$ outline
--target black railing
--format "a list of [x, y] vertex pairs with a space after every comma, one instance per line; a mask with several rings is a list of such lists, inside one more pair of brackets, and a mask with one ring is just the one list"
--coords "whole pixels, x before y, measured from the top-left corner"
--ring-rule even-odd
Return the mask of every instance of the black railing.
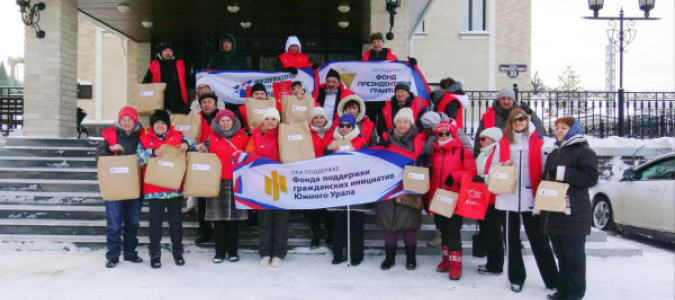
[[23, 128], [23, 114], [24, 110], [23, 99], [23, 87], [0, 87], [0, 131], [3, 135], [7, 135], [11, 130]]

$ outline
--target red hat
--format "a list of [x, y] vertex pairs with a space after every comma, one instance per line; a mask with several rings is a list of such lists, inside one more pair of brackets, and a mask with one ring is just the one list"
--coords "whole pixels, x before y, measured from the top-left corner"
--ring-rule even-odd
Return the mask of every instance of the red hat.
[[220, 122], [219, 121], [222, 117], [226, 117], [230, 118], [233, 122], [235, 121], [235, 117], [234, 113], [230, 110], [224, 109], [220, 110], [219, 110], [215, 117], [216, 122]]
[[134, 123], [138, 123], [138, 115], [137, 111], [134, 107], [130, 106], [126, 106], [122, 108], [121, 108], [118, 114], [118, 121], [121, 121], [122, 118], [126, 116], [130, 117], [134, 122]]
[[451, 132], [454, 138], [455, 136], [456, 138], [457, 126], [448, 121], [443, 121], [436, 127], [435, 132], [437, 133], [445, 131]]

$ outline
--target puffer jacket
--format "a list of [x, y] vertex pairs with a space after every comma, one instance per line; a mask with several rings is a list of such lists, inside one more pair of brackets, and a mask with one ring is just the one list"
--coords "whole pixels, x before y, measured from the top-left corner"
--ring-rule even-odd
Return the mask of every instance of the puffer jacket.
[[[439, 145], [438, 141], [434, 143], [431, 158], [431, 170], [432, 172], [430, 186], [429, 195], [433, 195], [438, 188], [440, 188], [454, 192], [459, 192], [461, 180], [465, 177], [470, 178], [477, 174], [476, 164], [473, 156], [470, 151], [463, 146], [462, 141], [456, 138], [441, 146]], [[452, 176], [453, 182], [452, 186], [446, 186], [445, 181], [448, 176]]]
[[[250, 69], [249, 65], [246, 59], [236, 53], [237, 48], [237, 44], [235, 39], [233, 35], [227, 33], [219, 38], [219, 51], [215, 55], [211, 57], [207, 65], [207, 69], [228, 70], [241, 70], [245, 71]], [[229, 51], [224, 51], [221, 46], [227, 37], [233, 41], [233, 48]]]
[[258, 155], [276, 162], [280, 162], [279, 146], [278, 137], [278, 129], [269, 129], [262, 133], [262, 124], [255, 129], [251, 133], [251, 138], [246, 148], [245, 152], [252, 154]]

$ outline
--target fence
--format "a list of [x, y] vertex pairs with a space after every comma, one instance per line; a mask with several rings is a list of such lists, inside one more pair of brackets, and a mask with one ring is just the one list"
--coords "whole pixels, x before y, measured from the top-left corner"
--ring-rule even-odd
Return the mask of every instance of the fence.
[[7, 135], [10, 130], [23, 128], [23, 87], [0, 87], [0, 131], [3, 135]]

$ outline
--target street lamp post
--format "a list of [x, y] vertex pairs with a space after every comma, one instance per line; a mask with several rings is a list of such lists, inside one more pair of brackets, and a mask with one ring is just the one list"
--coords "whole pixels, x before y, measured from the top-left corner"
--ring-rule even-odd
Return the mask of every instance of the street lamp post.
[[[618, 136], [624, 136], [624, 116], [625, 104], [623, 84], [623, 55], [626, 46], [634, 40], [635, 36], [635, 29], [633, 29], [635, 21], [650, 20], [659, 20], [660, 18], [649, 17], [649, 11], [654, 8], [654, 4], [655, 0], [639, 0], [639, 7], [644, 13], [644, 17], [625, 17], [622, 7], [618, 17], [602, 17], [598, 16], [604, 4], [604, 0], [588, 0], [589, 7], [594, 13], [592, 17], [584, 17], [584, 19], [593, 20], [607, 20], [611, 28], [606, 31], [609, 39], [618, 50], [619, 54], [619, 78], [618, 101]], [[619, 27], [617, 30], [617, 22]], [[625, 27], [623, 22], [626, 22]]]

